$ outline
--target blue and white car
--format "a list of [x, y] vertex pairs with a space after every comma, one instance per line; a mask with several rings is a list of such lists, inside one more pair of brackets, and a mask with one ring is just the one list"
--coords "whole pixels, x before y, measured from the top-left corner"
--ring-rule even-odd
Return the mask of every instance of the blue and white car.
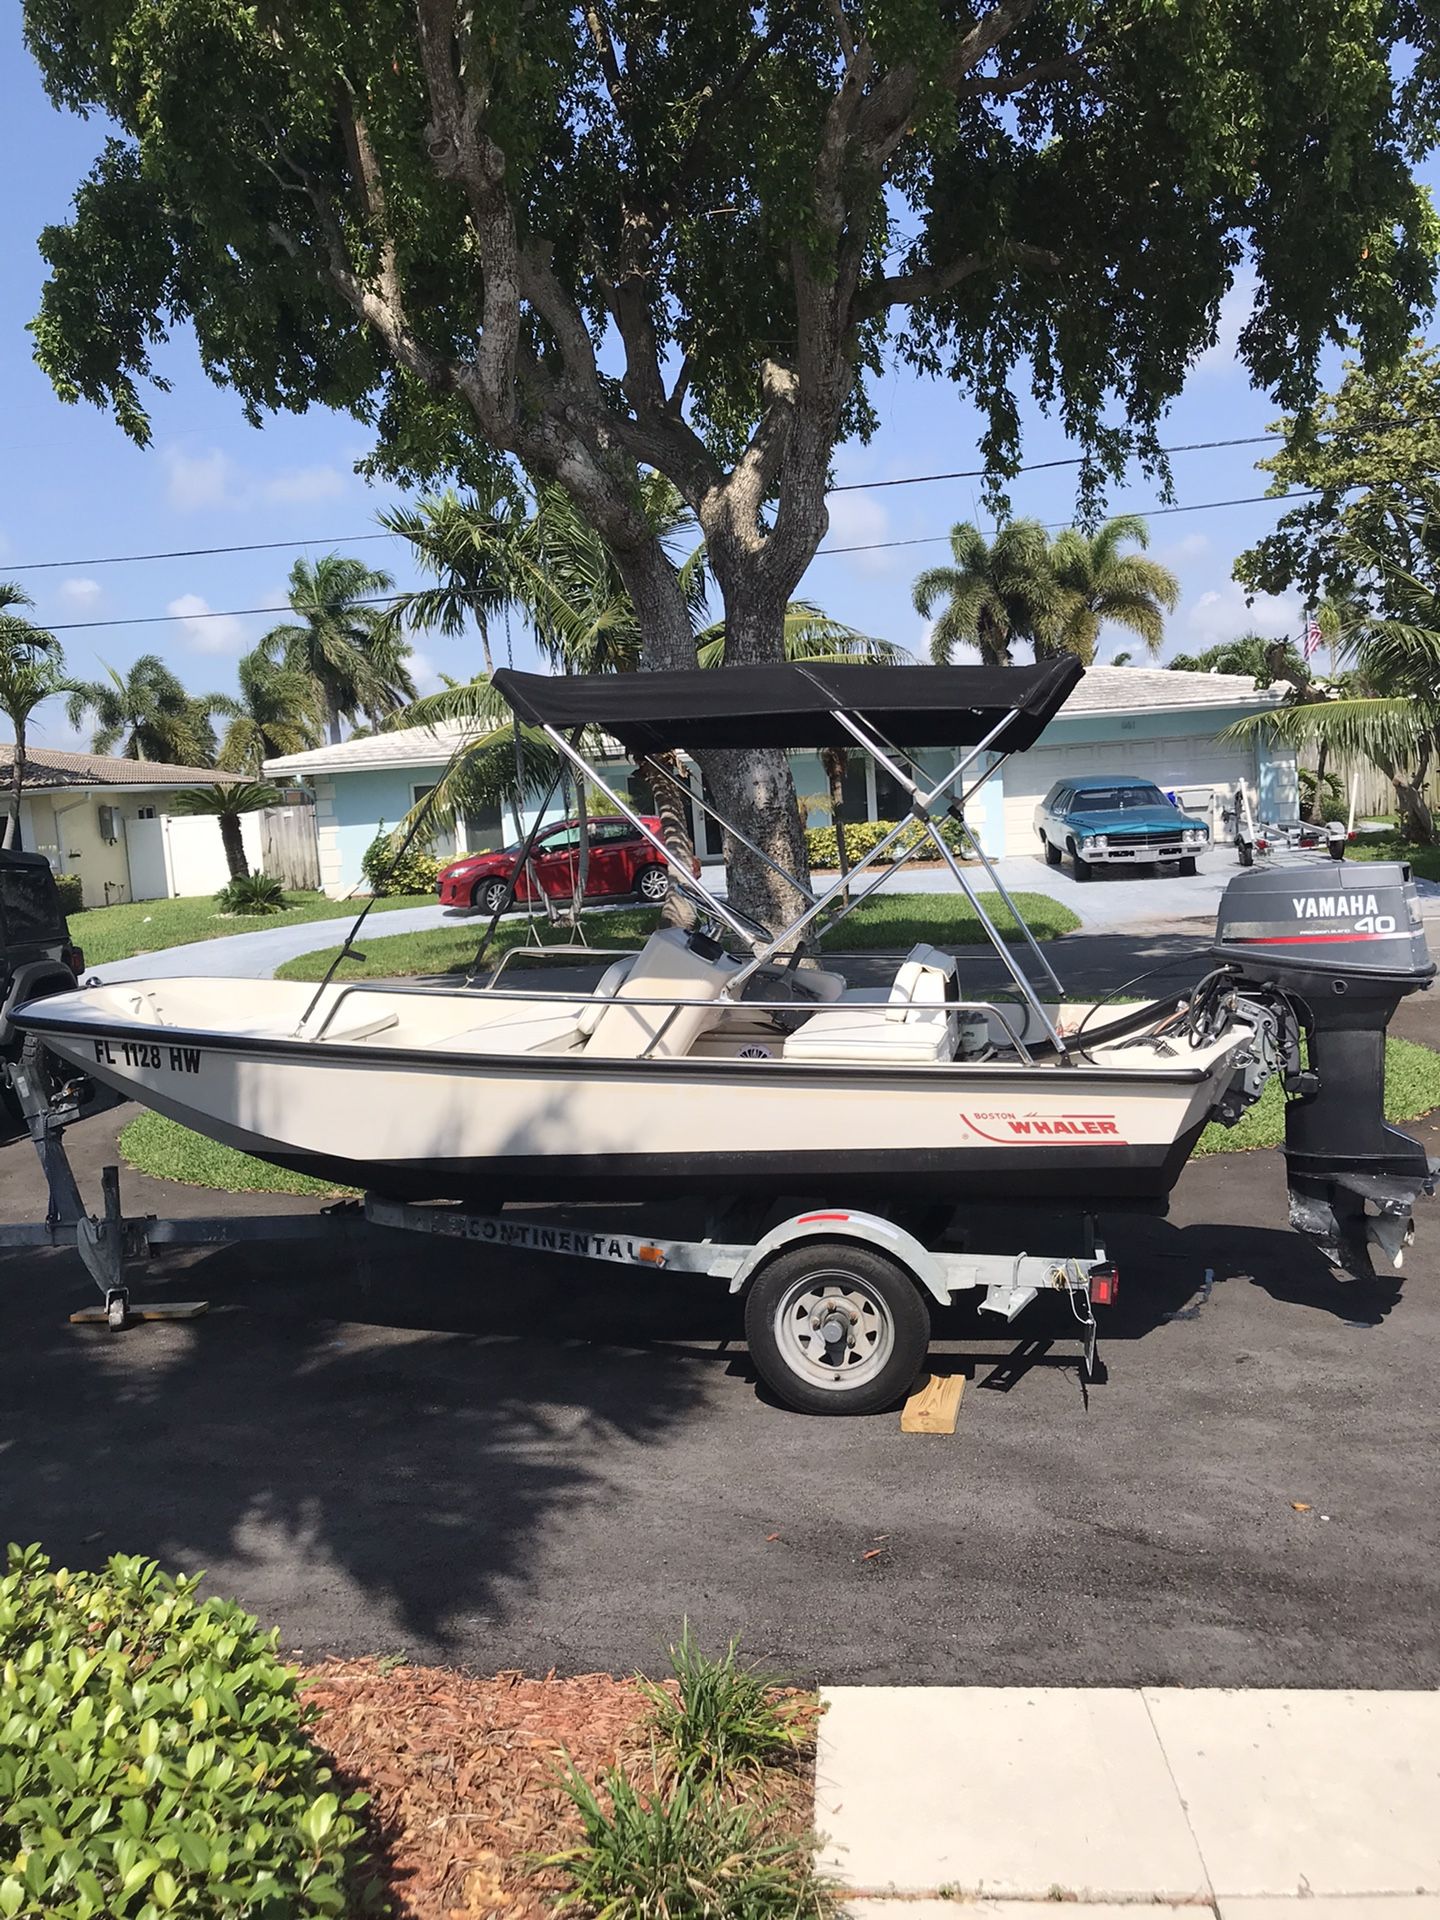
[[1090, 774], [1056, 782], [1035, 810], [1035, 823], [1047, 865], [1058, 866], [1068, 856], [1077, 881], [1090, 880], [1096, 866], [1177, 863], [1181, 875], [1195, 875], [1197, 854], [1209, 843], [1207, 823], [1183, 813], [1152, 781], [1119, 775]]

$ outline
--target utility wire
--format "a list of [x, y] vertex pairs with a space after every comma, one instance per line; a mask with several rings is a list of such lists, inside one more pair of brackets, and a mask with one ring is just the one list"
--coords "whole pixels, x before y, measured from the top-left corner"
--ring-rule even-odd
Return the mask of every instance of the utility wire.
[[[386, 530], [331, 538], [291, 539], [197, 548], [23, 563], [3, 563], [6, 573], [106, 566], [316, 546], [337, 546], [404, 537]], [[988, 477], [989, 468], [928, 473], [874, 481], [847, 483], [826, 490], [831, 495]], [[1250, 436], [1177, 445], [1157, 450], [1166, 455], [1266, 444], [1279, 444], [1273, 434]], [[1083, 465], [1083, 457], [1067, 457], [1022, 464], [1016, 473], [1036, 472]]]
[[[287, 603], [262, 607], [144, 616], [136, 616], [67, 623], [47, 623], [47, 630], [56, 633], [215, 619], [293, 612]], [[1249, 504], [1318, 497], [1320, 489], [1299, 489], [1283, 495], [1266, 494], [1154, 508], [1145, 517], [1213, 510]], [[948, 542], [949, 533], [839, 547], [819, 547], [813, 558]], [[358, 597], [353, 604], [389, 606], [410, 596], [405, 592]], [[1073, 524], [1070, 520], [1045, 523], [1046, 530], [1058, 530]]]

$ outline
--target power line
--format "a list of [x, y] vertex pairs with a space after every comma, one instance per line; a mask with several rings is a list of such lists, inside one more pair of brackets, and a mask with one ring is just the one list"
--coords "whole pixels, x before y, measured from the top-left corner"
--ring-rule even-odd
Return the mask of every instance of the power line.
[[[388, 531], [332, 537], [281, 540], [187, 549], [23, 563], [4, 563], [7, 573], [140, 563], [315, 546], [335, 546], [403, 537]], [[829, 495], [988, 477], [989, 468], [920, 474], [866, 482], [845, 483], [826, 490]], [[1166, 455], [1275, 443], [1275, 435], [1259, 435], [1176, 445], [1157, 450]], [[1027, 463], [1016, 469], [1017, 474], [1082, 466], [1084, 457], [1067, 457]]]
[[[197, 611], [188, 613], [112, 618], [90, 621], [51, 624], [48, 630], [56, 633], [213, 619], [237, 618], [292, 611], [286, 604], [242, 609]], [[1145, 517], [1155, 517], [1319, 496], [1321, 489], [1299, 489], [1283, 495], [1266, 494], [1153, 508]], [[949, 533], [836, 547], [820, 547], [813, 558], [948, 542]], [[408, 597], [402, 592], [392, 594], [358, 597], [352, 604], [388, 606]], [[1047, 530], [1058, 530], [1073, 524], [1069, 520], [1044, 524]]]

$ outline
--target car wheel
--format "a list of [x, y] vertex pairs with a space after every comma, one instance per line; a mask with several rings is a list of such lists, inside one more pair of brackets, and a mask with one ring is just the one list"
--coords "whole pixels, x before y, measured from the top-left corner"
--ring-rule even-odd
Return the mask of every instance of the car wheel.
[[1195, 877], [1198, 871], [1197, 860], [1194, 856], [1180, 858], [1178, 865], [1178, 872], [1181, 877]]
[[669, 880], [667, 868], [659, 865], [648, 865], [639, 872], [636, 881], [636, 891], [641, 899], [651, 904], [664, 903], [669, 891]]
[[1092, 864], [1084, 859], [1074, 847], [1072, 842], [1070, 853], [1074, 878], [1078, 882], [1088, 882], [1093, 878], [1094, 870]]
[[865, 1414], [891, 1406], [911, 1387], [925, 1358], [931, 1331], [928, 1306], [911, 1275], [898, 1263], [868, 1247], [841, 1242], [811, 1242], [787, 1249], [764, 1267], [752, 1283], [745, 1302], [745, 1330], [751, 1356], [760, 1378], [792, 1409], [820, 1414]]
[[1058, 868], [1061, 864], [1062, 858], [1061, 851], [1050, 842], [1047, 835], [1041, 832], [1040, 836], [1044, 858], [1047, 865]]
[[481, 883], [475, 888], [472, 898], [473, 905], [492, 917], [498, 913], [505, 902], [509, 890], [506, 882], [498, 879], [492, 879]]

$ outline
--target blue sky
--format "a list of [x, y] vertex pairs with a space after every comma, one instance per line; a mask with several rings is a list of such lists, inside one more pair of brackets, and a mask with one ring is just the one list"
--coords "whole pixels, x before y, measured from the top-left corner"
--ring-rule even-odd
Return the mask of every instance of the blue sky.
[[[101, 125], [54, 112], [19, 41], [19, 8], [3, 11], [4, 123], [12, 157], [0, 214], [0, 282], [0, 578], [17, 578], [35, 595], [38, 619], [63, 631], [70, 672], [85, 677], [157, 651], [194, 691], [233, 688], [235, 661], [276, 619], [263, 613], [205, 620], [206, 611], [279, 607], [294, 554], [320, 552], [341, 536], [368, 533], [391, 494], [357, 479], [352, 468], [368, 444], [358, 423], [321, 410], [247, 426], [235, 396], [205, 379], [191, 339], [180, 335], [159, 358], [174, 390], [151, 396], [154, 446], [139, 451], [97, 410], [61, 405], [32, 361], [25, 326], [35, 310], [44, 273], [35, 242], [44, 224], [65, 219], [71, 195], [104, 138]], [[946, 557], [945, 532], [954, 521], [978, 517], [978, 482], [952, 483], [832, 495], [829, 546], [934, 538], [933, 544], [816, 559], [800, 591], [849, 623], [921, 650], [925, 635], [909, 594], [915, 572]], [[1252, 626], [1270, 634], [1296, 630], [1302, 611], [1294, 598], [1247, 606], [1229, 574], [1234, 556], [1274, 523], [1279, 507], [1253, 505], [1155, 518], [1150, 551], [1179, 574], [1184, 595], [1169, 628], [1166, 652], [1193, 651]], [[977, 420], [952, 389], [894, 371], [876, 393], [883, 426], [869, 445], [839, 450], [836, 481], [863, 482], [976, 466]], [[1219, 343], [1199, 362], [1167, 423], [1167, 444], [1260, 434], [1277, 412], [1234, 362], [1234, 342], [1249, 302], [1240, 288], [1226, 300]], [[1175, 458], [1176, 499], [1184, 504], [1262, 493], [1252, 462], [1263, 449], [1236, 448]], [[1063, 523], [1074, 505], [1073, 470], [1020, 476], [1011, 493], [1015, 512]], [[267, 541], [292, 543], [273, 551], [121, 565], [79, 564], [33, 572], [24, 563]], [[423, 636], [417, 666], [422, 686], [477, 670], [478, 646]], [[1070, 452], [1058, 428], [1026, 408], [1026, 459], [1054, 459]], [[403, 543], [385, 537], [344, 548], [412, 583]], [[58, 707], [37, 716], [36, 741], [76, 744]], [[1143, 481], [1113, 496], [1112, 510], [1146, 511], [1157, 503], [1154, 489]], [[154, 624], [88, 628], [76, 623], [173, 615]], [[529, 664], [529, 646], [517, 632], [516, 664]], [[1101, 657], [1127, 641], [1112, 632], [1102, 642]]]

